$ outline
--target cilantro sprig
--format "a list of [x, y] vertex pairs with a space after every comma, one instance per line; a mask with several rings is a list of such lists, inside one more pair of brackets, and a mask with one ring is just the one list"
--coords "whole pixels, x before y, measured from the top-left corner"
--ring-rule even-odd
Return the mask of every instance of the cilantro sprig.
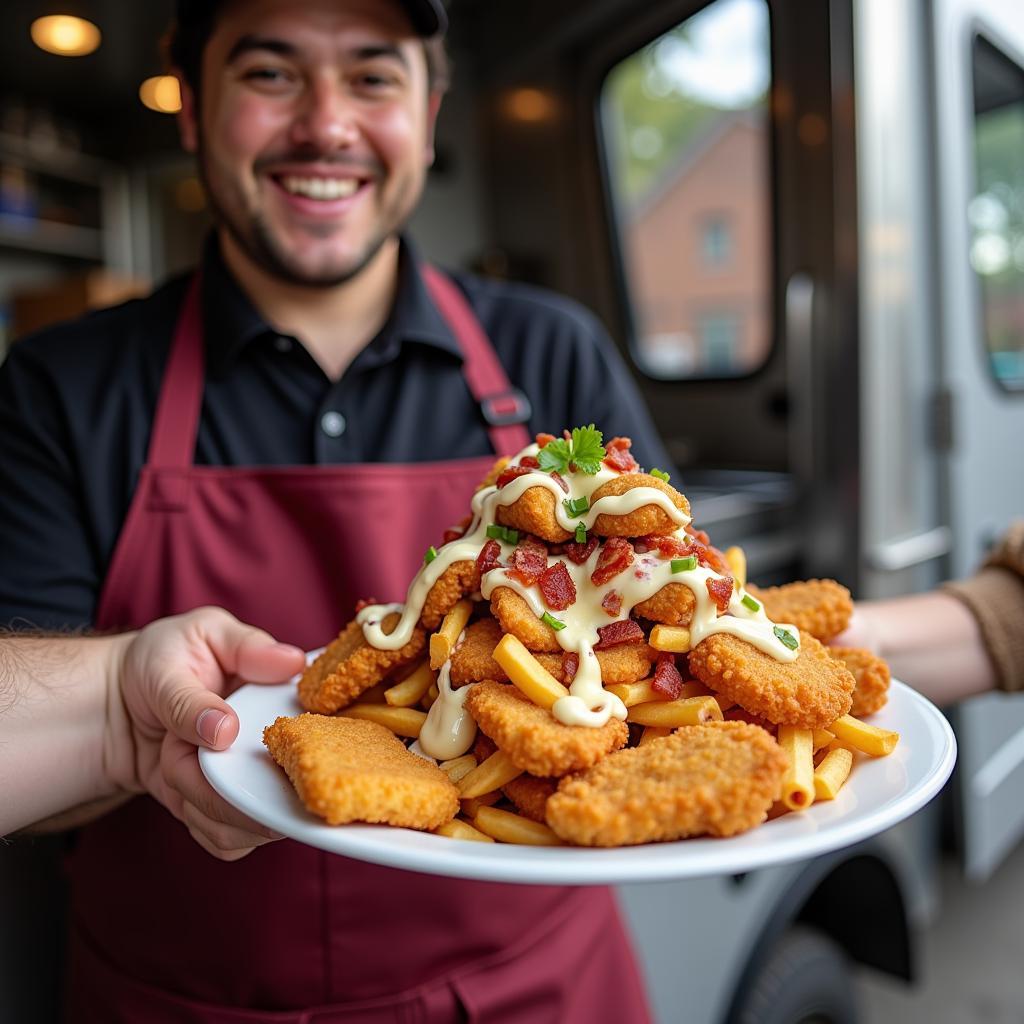
[[572, 430], [571, 439], [557, 438], [548, 443], [538, 454], [539, 467], [546, 471], [564, 472], [574, 470], [590, 475], [596, 474], [606, 454], [603, 444], [603, 433], [592, 424], [584, 427], [577, 427]]

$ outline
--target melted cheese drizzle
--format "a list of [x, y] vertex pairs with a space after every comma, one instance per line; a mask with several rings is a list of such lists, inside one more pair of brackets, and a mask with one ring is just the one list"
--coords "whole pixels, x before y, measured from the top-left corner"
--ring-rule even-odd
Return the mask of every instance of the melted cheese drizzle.
[[[692, 647], [714, 633], [728, 633], [747, 641], [779, 661], [792, 662], [800, 650], [785, 647], [759, 601], [756, 612], [742, 603], [746, 591], [734, 589], [727, 612], [720, 615], [705, 582], [723, 576], [699, 565], [694, 570], [672, 573], [670, 560], [652, 552], [636, 555], [632, 565], [602, 586], [595, 586], [590, 578], [601, 552], [598, 546], [585, 564], [576, 565], [565, 557], [548, 555], [548, 566], [563, 561], [576, 587], [577, 599], [568, 609], [551, 613], [566, 625], [554, 634], [563, 650], [577, 653], [580, 663], [568, 696], [557, 701], [551, 711], [562, 724], [601, 727], [611, 716], [624, 721], [627, 710], [619, 698], [604, 690], [594, 645], [600, 640], [596, 627], [627, 619], [634, 606], [650, 598], [670, 582], [691, 588], [696, 604], [689, 627]], [[606, 496], [593, 503], [582, 516], [569, 517], [562, 499], [590, 498], [599, 487], [622, 474], [603, 467], [597, 474], [565, 473], [569, 494], [542, 469], [519, 476], [500, 489], [493, 485], [482, 489], [471, 499], [472, 521], [463, 536], [441, 547], [433, 560], [422, 567], [410, 584], [405, 604], [367, 606], [356, 615], [368, 643], [379, 649], [395, 650], [409, 642], [430, 589], [447, 568], [460, 561], [475, 561], [487, 539], [487, 527], [496, 522], [497, 507], [512, 504], [531, 487], [543, 486], [555, 496], [555, 519], [569, 533], [581, 522], [590, 533], [599, 514], [625, 515], [651, 504], [663, 510], [677, 526], [675, 535], [686, 542], [689, 517], [674, 505], [669, 495], [653, 487], [636, 487], [619, 496]], [[440, 696], [432, 705], [419, 740], [425, 751], [443, 760], [460, 755], [471, 746], [476, 728], [463, 706], [468, 687], [452, 691], [446, 662], [438, 678]], [[486, 600], [499, 585], [509, 587], [520, 595], [539, 618], [548, 610], [538, 585], [525, 586], [502, 568], [490, 571], [481, 580], [481, 596]], [[614, 589], [622, 598], [620, 612], [612, 618], [601, 605], [606, 595]], [[391, 634], [384, 634], [380, 624], [389, 612], [400, 612], [400, 619]], [[516, 465], [526, 456], [536, 457], [539, 449], [535, 443], [522, 450], [509, 464]], [[508, 561], [515, 546], [499, 540], [501, 561]], [[800, 637], [796, 627], [783, 625], [794, 638]]]
[[[431, 706], [418, 738], [421, 748], [433, 757], [443, 761], [459, 756], [467, 751], [474, 741], [477, 729], [476, 723], [465, 707], [465, 701], [470, 689], [468, 685], [456, 690], [452, 689], [450, 678], [451, 662], [449, 657], [439, 670], [437, 681], [439, 696]], [[460, 644], [464, 636], [464, 632], [459, 639]]]

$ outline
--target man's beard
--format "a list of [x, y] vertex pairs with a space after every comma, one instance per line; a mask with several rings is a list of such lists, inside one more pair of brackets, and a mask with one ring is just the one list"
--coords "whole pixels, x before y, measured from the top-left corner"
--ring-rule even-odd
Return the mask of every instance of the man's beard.
[[[383, 229], [370, 239], [361, 252], [347, 266], [311, 271], [298, 265], [267, 224], [265, 219], [259, 212], [247, 210], [244, 198], [237, 191], [239, 213], [234, 213], [220, 199], [212, 180], [204, 150], [201, 146], [198, 153], [199, 172], [214, 220], [227, 229], [235, 242], [254, 263], [270, 275], [288, 284], [316, 289], [333, 287], [346, 283], [359, 275], [372, 261], [393, 232], [400, 229], [401, 224], [396, 224], [393, 230]], [[325, 237], [333, 229], [325, 224], [322, 229]], [[317, 228], [306, 229], [315, 234]]]

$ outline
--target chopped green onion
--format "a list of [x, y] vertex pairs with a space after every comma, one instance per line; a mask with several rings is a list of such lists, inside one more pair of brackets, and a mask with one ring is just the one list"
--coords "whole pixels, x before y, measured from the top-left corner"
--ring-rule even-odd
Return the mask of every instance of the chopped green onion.
[[799, 645], [798, 640], [788, 631], [779, 626], [775, 626], [773, 631], [776, 637], [790, 650], [796, 650]]
[[424, 557], [424, 564], [427, 565], [431, 563], [438, 555], [437, 550], [431, 545], [427, 550]]
[[575, 534], [575, 542], [579, 544], [585, 544], [587, 540], [587, 532], [585, 524], [581, 523], [576, 525]]
[[750, 610], [754, 612], [759, 611], [761, 606], [758, 601], [748, 594], [743, 596], [741, 603]]
[[662, 470], [657, 468], [653, 468], [649, 471], [649, 475], [656, 477], [666, 483], [669, 483], [670, 479], [670, 475]]
[[497, 524], [490, 524], [485, 531], [488, 538], [495, 539], [514, 545], [518, 542], [519, 534], [516, 530]]
[[570, 517], [576, 517], [583, 514], [589, 510], [589, 499], [585, 496], [573, 499], [563, 499], [563, 504], [567, 511]]
[[541, 619], [545, 624], [556, 631], [560, 631], [566, 627], [566, 623], [556, 618], [546, 611], [542, 616]]
[[686, 557], [671, 560], [671, 572], [676, 573], [694, 570], [697, 566], [697, 555], [691, 555]]

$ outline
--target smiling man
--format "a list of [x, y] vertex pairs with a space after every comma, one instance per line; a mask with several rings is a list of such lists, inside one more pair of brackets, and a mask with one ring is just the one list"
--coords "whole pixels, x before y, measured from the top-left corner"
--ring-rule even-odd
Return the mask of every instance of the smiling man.
[[[332, 639], [363, 596], [398, 601], [424, 550], [462, 515], [468, 496], [498, 455], [514, 454], [537, 432], [596, 421], [609, 433], [631, 435], [641, 462], [664, 466], [667, 460], [626, 371], [594, 318], [572, 303], [541, 290], [441, 272], [423, 262], [401, 230], [422, 195], [447, 74], [440, 0], [181, 0], [170, 49], [183, 81], [182, 140], [197, 157], [215, 223], [198, 270], [146, 298], [19, 342], [0, 372], [0, 623], [126, 629], [212, 603], [306, 650]], [[153, 800], [140, 797], [93, 820], [78, 836], [73, 856], [70, 1017], [77, 1021], [428, 1021], [633, 1022], [647, 1019], [643, 993], [611, 894], [605, 889], [509, 886], [429, 878], [331, 856], [286, 840], [251, 849], [252, 823], [217, 800], [190, 749], [155, 766], [187, 804], [222, 822], [200, 849], [183, 826]]]

